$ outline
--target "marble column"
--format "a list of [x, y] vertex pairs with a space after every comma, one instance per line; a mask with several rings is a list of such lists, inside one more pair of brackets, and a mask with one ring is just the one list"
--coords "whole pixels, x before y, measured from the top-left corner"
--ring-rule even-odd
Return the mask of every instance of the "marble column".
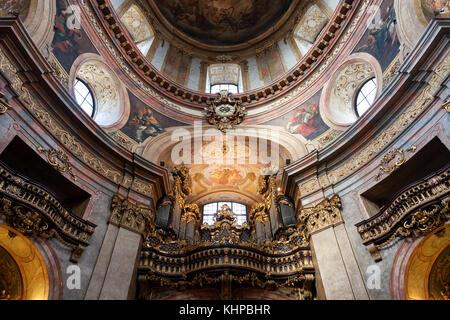
[[142, 245], [143, 237], [150, 229], [154, 227], [154, 218], [155, 214], [153, 210], [149, 208], [119, 197], [115, 195], [112, 205], [112, 211], [110, 221], [94, 271], [89, 284], [85, 299], [90, 300], [126, 300], [133, 297], [133, 291], [140, 252]]
[[334, 196], [330, 199], [326, 199], [315, 206], [301, 209], [298, 217], [300, 222], [306, 226], [310, 241], [314, 257], [315, 266], [320, 277], [321, 298], [329, 300], [362, 300], [369, 299], [368, 294], [365, 288], [364, 281], [360, 271], [343, 222], [340, 211], [341, 204], [339, 197]]

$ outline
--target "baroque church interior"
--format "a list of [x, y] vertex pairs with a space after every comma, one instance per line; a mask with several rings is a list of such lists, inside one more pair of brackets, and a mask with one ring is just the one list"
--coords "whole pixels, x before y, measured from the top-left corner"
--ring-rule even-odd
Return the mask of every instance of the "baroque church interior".
[[0, 300], [447, 300], [450, 295], [450, 141], [449, 136], [450, 0], [0, 0]]

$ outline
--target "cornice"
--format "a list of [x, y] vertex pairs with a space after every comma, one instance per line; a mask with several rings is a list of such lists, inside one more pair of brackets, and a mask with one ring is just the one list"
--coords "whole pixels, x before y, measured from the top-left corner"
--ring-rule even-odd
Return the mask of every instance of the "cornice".
[[[369, 0], [359, 2], [352, 0], [343, 0], [337, 8], [326, 28], [321, 34], [315, 45], [290, 72], [270, 85], [256, 90], [237, 95], [236, 98], [240, 100], [250, 109], [256, 109], [276, 100], [279, 106], [291, 102], [292, 98], [283, 101], [282, 97], [300, 85], [307, 83], [307, 79], [316, 71], [323, 72], [323, 67], [317, 70], [325, 58], [330, 63], [334, 55], [330, 56], [331, 51], [343, 35], [350, 33], [347, 29], [353, 16], [357, 11], [360, 18], [363, 13], [362, 9], [368, 5]], [[90, 0], [95, 17], [90, 17], [97, 20], [113, 42], [117, 51], [126, 58], [126, 62], [136, 72], [136, 76], [143, 80], [143, 84], [162, 94], [166, 98], [181, 104], [185, 108], [200, 111], [206, 106], [206, 102], [215, 96], [184, 88], [168, 79], [153, 67], [140, 53], [114, 11], [109, 0]], [[84, 10], [90, 10], [88, 5], [85, 1]], [[249, 115], [248, 120], [256, 116]], [[191, 116], [197, 119], [202, 116]], [[300, 90], [306, 90], [305, 86]]]

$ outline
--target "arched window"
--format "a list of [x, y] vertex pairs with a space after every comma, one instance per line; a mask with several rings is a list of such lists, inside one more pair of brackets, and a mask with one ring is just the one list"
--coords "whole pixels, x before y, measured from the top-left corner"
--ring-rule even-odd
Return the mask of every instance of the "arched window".
[[206, 85], [206, 92], [213, 94], [219, 93], [223, 90], [226, 90], [230, 93], [237, 94], [243, 91], [242, 72], [240, 66], [237, 64], [226, 63], [224, 64], [213, 64], [209, 66], [207, 70]]
[[215, 219], [214, 215], [220, 210], [223, 205], [228, 205], [235, 214], [236, 216], [236, 225], [242, 225], [247, 222], [247, 209], [246, 205], [238, 203], [232, 202], [216, 202], [214, 203], [207, 204], [203, 206], [203, 223], [210, 225], [212, 225], [215, 223]]
[[220, 93], [220, 91], [225, 90], [226, 90], [230, 93], [237, 94], [239, 93], [239, 89], [237, 85], [231, 84], [216, 84], [218, 85], [214, 85], [210, 86], [210, 93], [213, 94]]
[[358, 117], [360, 117], [371, 107], [375, 100], [377, 91], [377, 84], [375, 78], [371, 78], [363, 84], [356, 94], [355, 111]]
[[76, 78], [74, 85], [74, 92], [76, 100], [78, 104], [89, 116], [93, 118], [95, 114], [95, 101], [94, 96], [91, 89], [89, 87], [85, 82], [78, 78]]

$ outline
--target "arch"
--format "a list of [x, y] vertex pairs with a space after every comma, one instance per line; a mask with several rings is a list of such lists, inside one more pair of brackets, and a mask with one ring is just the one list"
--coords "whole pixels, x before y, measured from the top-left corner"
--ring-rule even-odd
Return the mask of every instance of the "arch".
[[[266, 131], [276, 130], [279, 139], [280, 151], [283, 157], [291, 159], [293, 162], [299, 159], [308, 153], [306, 146], [308, 140], [298, 135], [293, 135], [275, 126], [265, 126], [261, 125], [255, 126], [238, 126], [243, 131], [230, 131], [230, 134], [237, 136], [242, 136], [254, 138], [265, 138], [260, 135], [258, 130]], [[154, 163], [159, 163], [160, 156], [166, 152], [179, 142], [172, 142], [172, 134], [177, 130], [184, 129], [194, 140], [201, 138], [204, 131], [214, 128], [210, 126], [202, 126], [203, 131], [197, 132], [195, 127], [177, 127], [167, 128], [165, 133], [153, 138], [149, 138], [141, 145], [135, 151], [148, 160]], [[242, 132], [246, 134], [240, 134], [239, 132]]]
[[402, 47], [403, 57], [404, 57], [412, 50], [423, 33], [428, 23], [422, 11], [420, 2], [421, 0], [408, 1], [400, 0], [395, 0], [394, 5], [395, 11], [397, 15], [397, 34]]
[[[390, 284], [391, 298], [397, 300], [420, 300], [443, 299], [440, 296], [443, 284], [438, 282], [436, 275], [439, 271], [439, 267], [442, 267], [443, 262], [447, 264], [447, 273], [448, 271], [448, 253], [450, 245], [450, 224], [446, 224], [431, 233], [425, 237], [422, 237], [412, 240], [405, 239], [397, 252], [392, 266]], [[447, 261], [443, 260], [444, 257]]]
[[30, 2], [27, 16], [24, 20], [24, 25], [36, 45], [47, 59], [50, 55], [51, 49], [51, 45], [55, 32], [54, 27], [56, 12], [56, 0], [34, 0]]
[[90, 53], [86, 53], [79, 56], [75, 61], [70, 72], [69, 83], [70, 93], [74, 96], [73, 87], [77, 77], [87, 83], [93, 92], [96, 104], [96, 112], [93, 118], [95, 122], [107, 131], [116, 131], [122, 128], [126, 123], [129, 118], [130, 112], [130, 101], [126, 88], [112, 69], [104, 62], [102, 57], [98, 55]]
[[349, 56], [333, 74], [329, 80], [325, 85], [320, 99], [319, 108], [322, 118], [329, 127], [337, 130], [344, 131], [353, 124], [357, 120], [357, 116], [354, 107], [355, 96], [362, 85], [371, 78], [375, 77], [377, 85], [377, 92], [376, 97], [378, 98], [382, 92], [383, 82], [383, 76], [381, 67], [378, 61], [372, 55], [365, 53], [356, 53]]
[[7, 271], [8, 279], [9, 285], [5, 285], [4, 292], [0, 292], [4, 299], [25, 300], [47, 300], [49, 297], [50, 286], [49, 275], [45, 261], [42, 255], [35, 245], [27, 238], [12, 228], [0, 224], [0, 256], [2, 256], [2, 262], [1, 267]]

